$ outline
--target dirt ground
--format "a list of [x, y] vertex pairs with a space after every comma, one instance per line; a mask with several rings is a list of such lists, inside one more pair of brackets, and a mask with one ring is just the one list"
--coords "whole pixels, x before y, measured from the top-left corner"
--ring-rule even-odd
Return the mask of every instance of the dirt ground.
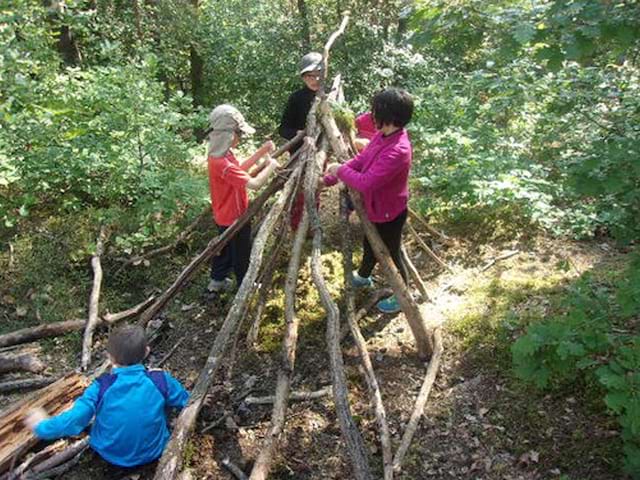
[[[550, 293], [565, 288], [583, 273], [615, 259], [620, 254], [608, 245], [537, 239], [491, 247], [469, 245], [459, 240], [449, 249], [435, 241], [430, 244], [454, 270], [450, 274], [434, 264], [409, 235], [408, 251], [428, 284], [433, 303], [426, 304], [431, 318], [442, 323], [445, 352], [438, 377], [403, 468], [395, 478], [407, 480], [448, 479], [501, 480], [619, 480], [625, 477], [618, 471], [620, 438], [616, 423], [580, 393], [562, 392], [547, 395], [531, 391], [513, 379], [508, 363], [508, 341], [516, 336], [521, 327], [491, 324], [499, 315], [496, 299], [484, 296], [483, 286], [492, 285], [520, 293], [509, 305], [499, 304], [515, 316], [532, 309], [545, 314]], [[244, 336], [248, 325], [244, 325], [232, 357], [217, 376], [184, 457], [189, 477], [195, 479], [233, 479], [220, 463], [226, 456], [248, 473], [269, 425], [271, 407], [245, 404], [246, 396], [273, 395], [282, 333], [278, 294], [274, 291], [258, 345], [247, 347]], [[270, 478], [310, 480], [352, 478], [331, 396], [317, 400], [289, 403], [285, 434]], [[394, 449], [398, 446], [427, 367], [415, 357], [412, 335], [402, 314], [388, 316], [371, 311], [361, 324], [385, 402]], [[233, 297], [228, 296], [206, 303], [196, 293], [177, 299], [166, 314], [166, 327], [152, 351], [151, 362], [162, 357], [179, 341], [179, 345], [163, 367], [191, 388]], [[319, 306], [316, 317], [301, 322], [296, 369], [291, 387], [296, 391], [315, 391], [330, 384], [329, 364], [326, 352], [325, 326]], [[348, 335], [343, 343], [352, 412], [364, 438], [376, 478], [382, 478], [382, 461], [375, 422], [355, 347]], [[92, 454], [86, 454], [77, 466], [60, 478], [73, 480], [146, 479], [153, 477], [153, 465], [130, 472], [113, 469]], [[69, 339], [49, 340], [48, 356], [57, 371], [69, 370], [76, 361], [68, 356]], [[310, 291], [307, 265], [297, 294], [302, 297]], [[358, 294], [358, 305], [366, 304], [370, 291]], [[337, 239], [337, 231], [328, 232], [327, 245]], [[2, 407], [19, 396], [2, 397]], [[506, 252], [514, 255], [488, 265]], [[326, 264], [330, 275], [333, 263], [329, 257]]]

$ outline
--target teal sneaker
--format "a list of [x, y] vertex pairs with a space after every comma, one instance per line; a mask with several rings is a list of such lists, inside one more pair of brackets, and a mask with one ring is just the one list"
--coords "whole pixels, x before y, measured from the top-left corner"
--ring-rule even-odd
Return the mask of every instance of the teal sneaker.
[[369, 287], [373, 286], [373, 282], [371, 277], [361, 277], [357, 272], [353, 272], [352, 275], [352, 286], [355, 288], [362, 288]]
[[401, 310], [400, 306], [395, 295], [389, 297], [382, 300], [377, 303], [377, 308], [380, 312], [390, 314], [394, 314], [400, 312]]

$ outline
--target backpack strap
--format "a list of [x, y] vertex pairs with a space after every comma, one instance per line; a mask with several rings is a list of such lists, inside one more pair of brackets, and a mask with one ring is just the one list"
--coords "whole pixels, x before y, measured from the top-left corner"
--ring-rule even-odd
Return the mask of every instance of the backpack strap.
[[165, 374], [163, 370], [155, 369], [157, 370], [146, 370], [145, 373], [150, 380], [151, 380], [162, 395], [164, 397], [165, 401], [168, 400], [169, 392], [167, 380]]
[[117, 374], [109, 373], [104, 373], [96, 379], [99, 386], [99, 390], [97, 400], [96, 412], [98, 411], [102, 403], [103, 397], [106, 392], [113, 384], [117, 378]]

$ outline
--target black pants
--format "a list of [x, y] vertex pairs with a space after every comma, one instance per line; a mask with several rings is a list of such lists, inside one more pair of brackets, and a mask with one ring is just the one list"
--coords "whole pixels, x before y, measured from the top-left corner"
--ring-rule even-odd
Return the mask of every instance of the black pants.
[[[247, 271], [250, 262], [251, 246], [251, 224], [248, 223], [242, 227], [224, 248], [219, 255], [212, 258], [211, 267], [211, 278], [218, 281], [224, 280], [233, 269], [238, 285], [240, 285]], [[219, 226], [218, 229], [221, 235], [228, 227]]]
[[[406, 284], [407, 282], [407, 272], [401, 254], [401, 244], [402, 230], [407, 218], [407, 210], [404, 210], [400, 215], [390, 222], [378, 223], [373, 223], [383, 242], [387, 247], [393, 261]], [[369, 277], [371, 274], [377, 262], [376, 258], [369, 242], [365, 234], [363, 242], [363, 258], [362, 263], [357, 273], [363, 277]]]

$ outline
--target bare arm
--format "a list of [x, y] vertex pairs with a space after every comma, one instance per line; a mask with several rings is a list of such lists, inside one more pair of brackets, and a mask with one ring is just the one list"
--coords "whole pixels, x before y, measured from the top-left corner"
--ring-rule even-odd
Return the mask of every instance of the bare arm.
[[278, 162], [274, 159], [268, 156], [267, 161], [267, 166], [260, 171], [256, 176], [249, 179], [246, 185], [248, 189], [254, 190], [258, 190], [265, 184], [267, 180], [271, 175], [279, 166]]
[[275, 150], [275, 144], [271, 141], [267, 141], [252, 155], [240, 164], [241, 169], [248, 172], [261, 158]]

